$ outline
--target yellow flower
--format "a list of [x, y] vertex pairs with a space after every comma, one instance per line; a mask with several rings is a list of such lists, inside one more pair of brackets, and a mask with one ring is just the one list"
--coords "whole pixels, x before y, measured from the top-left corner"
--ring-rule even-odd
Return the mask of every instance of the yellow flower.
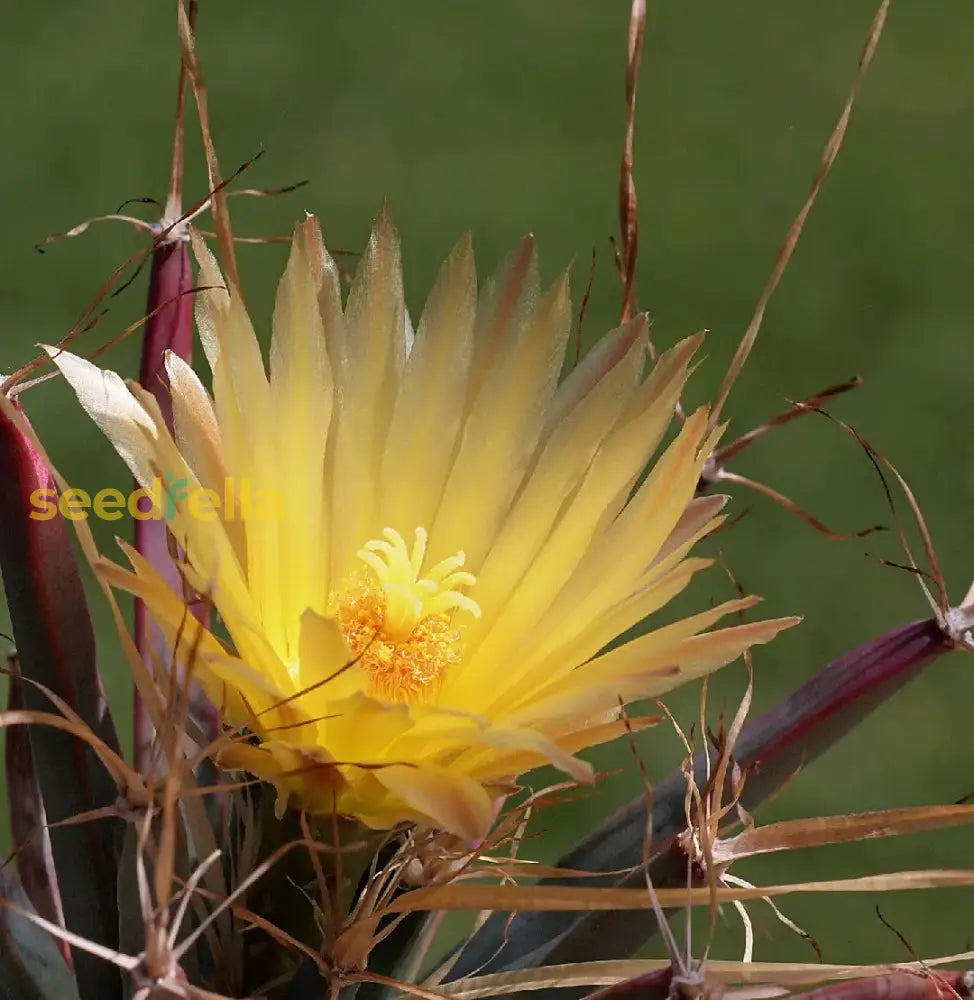
[[719, 619], [754, 602], [733, 600], [611, 648], [613, 640], [666, 605], [709, 560], [687, 557], [692, 545], [718, 525], [724, 497], [693, 499], [701, 467], [715, 443], [705, 407], [691, 414], [644, 479], [640, 479], [665, 434], [700, 338], [690, 338], [663, 355], [646, 377], [647, 327], [642, 316], [607, 334], [559, 384], [571, 319], [567, 277], [540, 292], [532, 240], [523, 240], [478, 300], [472, 250], [464, 239], [444, 264], [414, 337], [404, 308], [398, 239], [382, 214], [343, 309], [337, 272], [313, 218], [298, 225], [274, 310], [269, 377], [247, 312], [204, 245], [195, 247], [201, 266], [197, 321], [214, 382], [212, 399], [190, 367], [173, 355], [168, 360], [175, 425], [174, 441], [151, 394], [71, 354], [51, 352], [78, 397], [144, 486], [164, 482], [170, 530], [186, 554], [181, 570], [190, 586], [211, 600], [232, 641], [187, 627], [183, 601], [139, 554], [124, 545], [132, 570], [104, 561], [98, 569], [112, 584], [142, 598], [227, 719], [258, 737], [225, 750], [220, 762], [273, 780], [281, 795], [310, 810], [348, 814], [378, 828], [412, 820], [476, 838], [490, 825], [496, 799], [516, 775], [550, 762], [579, 780], [591, 780], [591, 768], [574, 754], [620, 735], [619, 702], [655, 696], [721, 666], [796, 620], [784, 619], [708, 631]]

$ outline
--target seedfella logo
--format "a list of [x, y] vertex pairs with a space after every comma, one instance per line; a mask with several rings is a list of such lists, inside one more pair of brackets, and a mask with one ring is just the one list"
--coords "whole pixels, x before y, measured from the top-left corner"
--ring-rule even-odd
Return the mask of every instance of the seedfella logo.
[[180, 515], [202, 521], [240, 521], [278, 519], [283, 515], [283, 497], [278, 491], [271, 489], [252, 489], [249, 479], [224, 479], [222, 492], [192, 485], [187, 477], [167, 478], [154, 477], [149, 487], [135, 490], [126, 496], [120, 489], [106, 488], [91, 495], [83, 489], [69, 488], [59, 495], [53, 488], [36, 489], [30, 496], [32, 519], [46, 521], [58, 515], [73, 521], [84, 520], [91, 516], [101, 520], [114, 521], [122, 519], [126, 513], [135, 520], [159, 520], [172, 521]]

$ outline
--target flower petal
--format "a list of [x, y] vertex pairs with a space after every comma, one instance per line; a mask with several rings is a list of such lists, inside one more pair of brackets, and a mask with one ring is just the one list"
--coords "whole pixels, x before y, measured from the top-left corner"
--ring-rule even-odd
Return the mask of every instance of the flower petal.
[[355, 565], [355, 551], [371, 536], [384, 438], [392, 413], [393, 403], [405, 361], [402, 277], [399, 239], [383, 207], [349, 294], [344, 325], [330, 333], [329, 346], [337, 392], [337, 408], [331, 472], [331, 579], [338, 581]]
[[[481, 618], [466, 627], [464, 638], [468, 656], [472, 657], [479, 642], [490, 629], [549, 536], [567, 499], [578, 487], [600, 445], [609, 433], [637, 387], [644, 362], [647, 329], [644, 318], [640, 318], [620, 330], [620, 339], [629, 347], [564, 417], [551, 432], [536, 466], [506, 518], [500, 533], [477, 574], [476, 598], [482, 612]], [[553, 582], [554, 593], [564, 581]]]
[[458, 244], [442, 267], [423, 312], [416, 341], [405, 368], [384, 447], [379, 489], [384, 502], [381, 528], [391, 526], [404, 535], [419, 525], [430, 525], [438, 507], [462, 425], [473, 349], [473, 334], [476, 304], [476, 280], [472, 247], [468, 236]]
[[288, 262], [277, 292], [270, 357], [271, 389], [275, 407], [275, 425], [285, 432], [278, 434], [275, 458], [283, 502], [278, 529], [278, 575], [286, 649], [297, 654], [299, 642], [300, 615], [306, 607], [323, 614], [329, 594], [329, 536], [325, 523], [325, 452], [332, 412], [334, 388], [319, 305], [319, 284], [335, 266], [325, 252], [316, 220], [310, 218], [296, 228]]
[[420, 767], [394, 765], [375, 771], [375, 776], [380, 783], [412, 809], [427, 817], [435, 826], [469, 840], [481, 840], [494, 821], [494, 802], [479, 782], [448, 767], [425, 764]]
[[143, 487], [149, 486], [153, 476], [145, 445], [146, 436], [155, 437], [156, 427], [144, 408], [135, 400], [123, 380], [115, 372], [100, 369], [85, 359], [48, 345], [41, 345], [70, 384], [83, 408], [112, 443], [120, 456]]
[[[480, 564], [523, 477], [540, 438], [545, 412], [556, 387], [571, 321], [567, 276], [552, 288], [501, 349], [487, 372], [466, 419], [458, 452], [445, 487], [441, 504], [430, 532], [430, 559], [436, 561], [464, 549], [472, 568]], [[483, 476], [486, 469], [492, 470], [489, 477]]]

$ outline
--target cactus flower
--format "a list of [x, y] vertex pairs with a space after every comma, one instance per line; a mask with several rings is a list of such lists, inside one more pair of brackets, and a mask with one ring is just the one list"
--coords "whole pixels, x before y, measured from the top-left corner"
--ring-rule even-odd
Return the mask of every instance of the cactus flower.
[[560, 382], [571, 317], [567, 278], [540, 292], [532, 240], [523, 240], [478, 300], [471, 245], [463, 240], [443, 265], [413, 340], [403, 301], [399, 239], [382, 213], [344, 307], [337, 272], [312, 217], [298, 225], [274, 310], [269, 375], [242, 300], [201, 242], [197, 321], [213, 380], [212, 399], [191, 367], [173, 353], [166, 357], [175, 427], [171, 436], [157, 400], [142, 388], [67, 352], [50, 351], [80, 400], [145, 487], [161, 483], [167, 524], [184, 555], [180, 569], [189, 587], [211, 601], [230, 639], [188, 621], [180, 599], [143, 557], [123, 544], [131, 569], [104, 560], [97, 568], [110, 583], [140, 598], [228, 721], [250, 735], [222, 751], [220, 763], [275, 782], [280, 804], [354, 816], [376, 829], [414, 821], [470, 837], [483, 836], [512, 777], [549, 762], [582, 781], [593, 773], [576, 752], [624, 733], [618, 703], [655, 696], [725, 664], [797, 620], [788, 618], [711, 630], [722, 617], [752, 605], [754, 598], [729, 601], [613, 646], [614, 639], [662, 609], [710, 561], [688, 556], [690, 548], [719, 524], [724, 498], [694, 498], [695, 485], [720, 433], [709, 431], [706, 407], [692, 413], [643, 479], [668, 427], [700, 338], [683, 340], [646, 373], [647, 323], [640, 316], [610, 333]]

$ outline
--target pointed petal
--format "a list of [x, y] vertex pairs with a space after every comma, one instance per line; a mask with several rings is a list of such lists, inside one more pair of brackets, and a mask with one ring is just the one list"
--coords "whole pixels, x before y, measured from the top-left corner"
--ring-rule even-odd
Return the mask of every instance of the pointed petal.
[[[210, 397], [193, 369], [178, 355], [169, 353], [166, 358], [166, 369], [171, 387], [174, 434], [177, 447], [203, 488], [215, 491], [218, 496], [223, 496], [229, 475], [224, 459], [220, 431]], [[228, 512], [221, 506], [218, 513], [237, 560], [243, 570], [246, 566], [247, 551], [244, 525], [239, 517], [227, 516]]]
[[[430, 559], [435, 562], [462, 549], [467, 553], [470, 567], [477, 567], [484, 557], [528, 467], [539, 440], [547, 408], [557, 384], [571, 321], [567, 276], [562, 278], [543, 298], [534, 314], [522, 324], [513, 343], [498, 355], [496, 364], [486, 375], [463, 430], [459, 451], [444, 489], [442, 503], [430, 533]], [[492, 469], [490, 477], [485, 479], [483, 469]]]
[[[505, 703], [512, 690], [532, 686], [551, 677], [552, 666], [559, 674], [573, 670], [578, 661], [557, 659], [539, 652], [539, 646], [572, 639], [633, 592], [648, 559], [654, 556], [690, 500], [699, 477], [701, 439], [707, 432], [707, 411], [702, 409], [688, 419], [675, 442], [668, 448], [634, 498], [602, 535], [591, 538], [586, 554], [583, 546], [602, 512], [587, 506], [573, 505], [533, 561], [503, 610], [495, 619], [491, 631], [477, 647], [458, 682], [467, 693], [502, 662], [516, 663], [492, 688], [484, 707]], [[637, 520], [630, 510], [637, 503], [641, 515]]]
[[523, 238], [518, 245], [501, 263], [496, 272], [487, 282], [478, 301], [474, 338], [475, 350], [471, 373], [469, 403], [473, 402], [481, 390], [488, 374], [496, 364], [499, 356], [508, 351], [522, 326], [536, 309], [540, 293], [537, 259], [534, 237], [529, 235]]
[[[799, 618], [791, 617], [745, 624], [699, 634], [685, 635], [684, 621], [627, 643], [591, 661], [568, 676], [522, 699], [522, 708], [514, 712], [512, 718], [522, 725], [536, 722], [557, 709], [561, 718], [570, 699], [578, 695], [580, 708], [583, 704], [586, 687], [609, 689], [625, 701], [658, 696], [734, 661], [746, 648], [771, 641], [779, 632], [800, 622]], [[729, 601], [713, 610], [693, 617], [705, 628], [714, 614], [718, 618], [741, 609], [742, 601]], [[665, 639], [658, 638], [669, 631]]]
[[[230, 475], [241, 495], [246, 490], [252, 496], [280, 496], [280, 483], [276, 473], [276, 431], [278, 426], [271, 404], [270, 391], [260, 347], [241, 298], [235, 289], [228, 289], [211, 252], [194, 233], [193, 245], [200, 267], [200, 282], [204, 289], [197, 294], [197, 326], [212, 371], [215, 408], [221, 430], [224, 458]], [[287, 640], [279, 562], [278, 517], [248, 517], [246, 530], [248, 581], [268, 633], [282, 649]], [[246, 512], [237, 510], [234, 515], [244, 517]]]
[[232, 659], [217, 638], [208, 630], [197, 624], [187, 611], [184, 603], [140, 554], [125, 543], [119, 542], [136, 571], [132, 573], [104, 559], [94, 567], [100, 578], [117, 588], [123, 589], [144, 601], [180, 662], [197, 666], [205, 665], [216, 679], [209, 681], [205, 670], [199, 669], [199, 678], [215, 706], [227, 705], [230, 717], [238, 723], [250, 717], [250, 711], [242, 708], [241, 695], [249, 702], [252, 708], [259, 711], [292, 693], [294, 689], [286, 670], [259, 630], [245, 625], [243, 616], [227, 615], [227, 622], [241, 659], [233, 661], [230, 670], [226, 663]]
[[647, 478], [620, 514], [595, 541], [579, 564], [571, 585], [559, 598], [557, 607], [552, 609], [552, 616], [564, 616], [577, 623], [587, 623], [597, 616], [602, 608], [613, 606], [628, 595], [649, 561], [655, 559], [693, 498], [700, 471], [710, 449], [706, 436], [708, 411], [701, 408], [688, 418], [676, 439], [656, 462]]
[[82, 406], [99, 428], [108, 438], [140, 484], [145, 488], [151, 483], [152, 477], [145, 441], [145, 436], [155, 437], [155, 424], [142, 407], [132, 396], [123, 380], [114, 372], [100, 369], [87, 360], [65, 351], [46, 345], [40, 345], [50, 356], [72, 388]]
[[562, 629], [543, 640], [534, 654], [536, 662], [530, 674], [541, 676], [557, 674], [562, 663], [582, 664], [586, 662], [615, 639], [664, 607], [682, 591], [695, 573], [713, 564], [709, 559], [686, 559], [687, 553], [699, 539], [715, 529], [723, 522], [724, 517], [717, 517], [698, 528], [696, 534], [685, 539], [678, 548], [668, 553], [665, 558], [655, 560], [635, 584], [632, 592], [614, 606], [608, 608], [581, 627]]
[[632, 717], [625, 719], [617, 719], [599, 723], [583, 728], [575, 729], [562, 736], [556, 737], [556, 742], [564, 751], [574, 754], [591, 747], [610, 742], [630, 733], [636, 733], [656, 725], [662, 720], [658, 715], [648, 717]]
[[[509, 600], [514, 599], [515, 589], [538, 555], [558, 521], [568, 497], [577, 489], [597, 450], [611, 430], [638, 384], [646, 347], [645, 321], [635, 321], [622, 330], [632, 332], [622, 340], [629, 346], [625, 353], [615, 355], [615, 362], [564, 417], [552, 432], [530, 477], [504, 521], [501, 531], [477, 574], [476, 599], [482, 610], [481, 618], [465, 627], [464, 640], [468, 657], [473, 660], [478, 644], [497, 622], [501, 611]], [[566, 581], [557, 578], [549, 580], [548, 597], [549, 602]]]
[[668, 573], [653, 579], [626, 599], [596, 618], [570, 642], [556, 646], [549, 655], [553, 674], [557, 660], [578, 664], [584, 664], [615, 639], [663, 608], [687, 587], [696, 573], [711, 566], [714, 560], [701, 558], [685, 559]]
[[429, 818], [435, 826], [469, 840], [481, 840], [495, 819], [493, 801], [482, 785], [465, 775], [444, 767], [425, 764], [420, 767], [393, 765], [376, 771], [375, 776], [381, 784], [412, 809]]
[[383, 446], [405, 360], [402, 278], [399, 239], [383, 208], [378, 219], [349, 294], [344, 326], [329, 342], [337, 391], [338, 410], [333, 449], [332, 490], [331, 579], [341, 580], [355, 564], [354, 555], [360, 545], [372, 535]]
[[422, 314], [418, 336], [405, 368], [384, 448], [380, 485], [384, 526], [391, 526], [405, 536], [417, 526], [430, 526], [438, 506], [464, 417], [469, 372], [473, 350], [473, 335], [476, 301], [476, 279], [472, 247], [468, 236], [458, 244], [443, 266]]
[[574, 367], [558, 386], [547, 415], [543, 437], [547, 438], [598, 384], [629, 355], [633, 347], [638, 341], [645, 340], [648, 327], [646, 315], [640, 315], [605, 335], [596, 342], [581, 361]]
[[360, 666], [356, 664], [336, 621], [309, 609], [301, 616], [299, 650], [300, 675], [296, 678], [296, 686], [301, 690], [313, 687], [300, 701], [310, 714], [320, 717], [330, 715], [336, 700], [347, 698], [365, 687], [367, 680]]
[[392, 743], [412, 728], [413, 722], [408, 705], [385, 703], [371, 697], [360, 690], [346, 698], [332, 700], [329, 705], [329, 716], [326, 723], [327, 742], [338, 759], [368, 764], [381, 763], [385, 758]]
[[173, 410], [174, 439], [179, 450], [202, 485], [222, 491], [227, 472], [223, 458], [220, 430], [210, 397], [196, 373], [186, 361], [174, 353], [168, 352], [165, 360], [166, 372], [170, 385]]
[[328, 265], [317, 222], [310, 218], [296, 228], [287, 267], [279, 285], [273, 323], [274, 333], [271, 346], [271, 389], [275, 404], [275, 418], [280, 429], [275, 458], [280, 482], [287, 484], [279, 530], [279, 576], [287, 649], [297, 651], [300, 615], [306, 607], [323, 613], [328, 597], [328, 537], [325, 527], [325, 451], [333, 406], [333, 382], [319, 306], [319, 280], [323, 280]]
[[535, 730], [512, 726], [490, 726], [485, 729], [481, 742], [490, 749], [486, 752], [473, 750], [459, 759], [465, 770], [483, 780], [494, 779], [509, 775], [518, 775], [545, 765], [552, 765], [581, 783], [590, 785], [594, 779], [594, 770], [591, 764], [576, 757], [558, 742]]

